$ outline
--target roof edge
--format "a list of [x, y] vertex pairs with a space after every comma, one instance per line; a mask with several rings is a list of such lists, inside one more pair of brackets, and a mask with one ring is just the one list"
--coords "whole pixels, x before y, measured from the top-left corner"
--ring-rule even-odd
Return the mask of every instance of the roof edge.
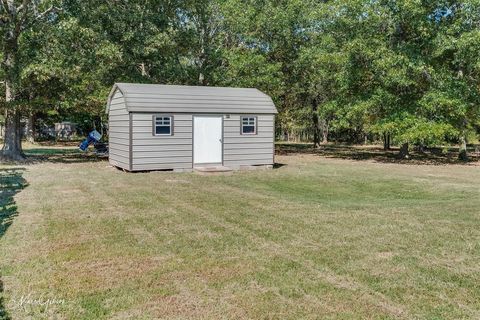
[[109, 109], [111, 101], [116, 91], [118, 90], [121, 92], [123, 97], [125, 97], [125, 95], [123, 91], [117, 83], [115, 83], [110, 91], [109, 95], [108, 96], [106, 105], [105, 112], [108, 116], [109, 112]]
[[[125, 85], [131, 84], [136, 85], [136, 83], [123, 83], [115, 83], [114, 84], [108, 96], [107, 102], [105, 111], [108, 115], [111, 102], [116, 91], [119, 90], [122, 95], [125, 102], [125, 106], [128, 112], [130, 112], [128, 105], [127, 94], [128, 88], [125, 88]], [[270, 101], [273, 112], [259, 112], [259, 114], [278, 114], [278, 110], [271, 96], [257, 88], [250, 88], [228, 87], [223, 87], [195, 86], [173, 85], [159, 85], [162, 86], [189, 87], [207, 87], [211, 88], [232, 89], [248, 89], [256, 91], [265, 97]], [[236, 112], [239, 114], [250, 114], [251, 112], [246, 113], [240, 112]], [[157, 84], [147, 84], [154, 86]], [[141, 110], [137, 112], [142, 112]]]

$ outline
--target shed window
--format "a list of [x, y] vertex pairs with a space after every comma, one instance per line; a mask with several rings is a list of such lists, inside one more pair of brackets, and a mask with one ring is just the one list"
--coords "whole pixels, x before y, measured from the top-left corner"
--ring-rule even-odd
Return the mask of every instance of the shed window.
[[256, 134], [257, 130], [257, 124], [256, 117], [250, 116], [245, 116], [241, 117], [241, 133], [245, 135], [252, 134]]
[[154, 135], [172, 135], [173, 133], [173, 116], [154, 116]]

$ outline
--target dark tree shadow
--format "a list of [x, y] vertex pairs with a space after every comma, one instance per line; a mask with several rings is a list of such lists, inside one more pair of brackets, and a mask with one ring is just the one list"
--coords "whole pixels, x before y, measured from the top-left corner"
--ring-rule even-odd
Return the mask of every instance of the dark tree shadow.
[[[28, 185], [26, 181], [23, 177], [23, 174], [26, 168], [11, 168], [7, 169], [0, 169], [0, 238], [3, 236], [12, 223], [14, 219], [18, 214], [14, 196], [22, 190]], [[10, 318], [5, 308], [3, 293], [3, 282], [0, 274], [0, 320], [6, 320]]]
[[84, 152], [77, 149], [67, 148], [32, 148], [24, 151], [26, 158], [26, 163], [41, 163], [45, 162], [66, 164], [79, 163], [94, 162], [105, 161], [109, 157], [101, 156], [103, 157], [98, 156], [91, 151]]
[[[387, 151], [380, 147], [376, 146], [340, 145], [329, 144], [323, 145], [319, 148], [313, 148], [312, 144], [288, 143], [281, 143], [276, 145], [276, 154], [282, 155], [299, 154], [313, 154], [330, 158], [334, 158], [361, 161], [373, 161], [385, 163], [422, 164], [438, 165], [453, 164], [464, 164], [466, 163], [458, 159], [458, 148], [449, 148], [446, 150], [439, 148], [427, 148], [421, 152], [416, 150], [410, 151], [410, 159], [398, 159], [399, 150], [397, 147]], [[468, 163], [480, 163], [480, 154], [477, 147], [471, 146], [469, 149], [469, 159]]]

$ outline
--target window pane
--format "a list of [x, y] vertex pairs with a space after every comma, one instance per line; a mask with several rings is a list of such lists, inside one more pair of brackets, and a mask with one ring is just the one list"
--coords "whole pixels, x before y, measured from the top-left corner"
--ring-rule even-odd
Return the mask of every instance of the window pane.
[[255, 126], [253, 125], [251, 126], [243, 126], [242, 129], [243, 129], [242, 133], [247, 134], [251, 134], [255, 133]]
[[156, 117], [156, 122], [155, 120], [156, 125], [170, 125], [170, 123], [171, 117]]
[[155, 128], [155, 135], [170, 135], [172, 134], [172, 130], [171, 125], [172, 127], [173, 120], [171, 116], [155, 116], [154, 122]]
[[171, 134], [170, 126], [156, 126], [156, 134]]
[[242, 130], [242, 134], [255, 134], [256, 132], [256, 118], [254, 117], [241, 117]]
[[242, 117], [242, 124], [245, 125], [255, 125], [255, 118], [253, 117]]

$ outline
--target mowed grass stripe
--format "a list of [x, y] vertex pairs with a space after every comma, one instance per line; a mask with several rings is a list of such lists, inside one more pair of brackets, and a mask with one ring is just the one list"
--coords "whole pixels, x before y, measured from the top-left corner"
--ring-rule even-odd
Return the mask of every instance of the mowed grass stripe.
[[[54, 314], [69, 318], [170, 318], [372, 318], [477, 318], [479, 308], [479, 197], [478, 183], [480, 176], [476, 168], [455, 166], [435, 167], [380, 164], [326, 159], [313, 156], [277, 157], [287, 165], [273, 171], [241, 172], [226, 176], [198, 176], [194, 174], [154, 173], [127, 174], [106, 167], [106, 163], [46, 164], [31, 166], [25, 176], [30, 185], [17, 196], [19, 215], [1, 241], [0, 261], [4, 275], [7, 301], [21, 292], [29, 290], [36, 294], [46, 293], [66, 298], [67, 303], [42, 313], [40, 308], [26, 310], [38, 318]], [[11, 313], [22, 318], [26, 311], [13, 309]]]

